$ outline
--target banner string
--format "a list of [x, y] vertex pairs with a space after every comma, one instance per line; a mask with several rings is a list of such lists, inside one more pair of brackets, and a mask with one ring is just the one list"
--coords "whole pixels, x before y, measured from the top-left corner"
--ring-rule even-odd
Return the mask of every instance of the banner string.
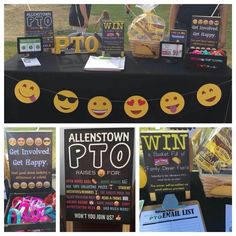
[[[57, 93], [61, 91], [61, 90], [57, 92], [49, 89], [40, 87], [40, 90], [56, 95]], [[197, 93], [198, 90], [194, 90], [194, 91], [187, 92], [182, 94], [180, 93], [182, 96], [186, 96], [192, 94]], [[9, 75], [5, 74], [5, 76], [11, 80], [13, 80], [17, 82], [22, 81], [20, 80], [15, 78]], [[224, 85], [232, 82], [232, 80], [228, 80], [223, 82], [222, 82], [216, 85], [221, 86], [223, 86]], [[145, 98], [148, 102], [157, 101], [161, 100], [161, 98], [151, 98], [149, 99]], [[126, 101], [124, 100], [110, 100], [111, 102], [116, 103], [123, 103]], [[79, 95], [79, 99], [82, 100], [89, 100], [92, 98], [84, 97], [80, 97]], [[138, 94], [132, 94], [135, 95], [140, 95]], [[103, 96], [101, 95], [96, 95], [99, 96]], [[62, 90], [66, 90], [68, 89], [64, 89]], [[177, 91], [172, 90], [175, 92]], [[31, 79], [26, 79], [29, 80]], [[132, 96], [131, 94], [130, 96]]]

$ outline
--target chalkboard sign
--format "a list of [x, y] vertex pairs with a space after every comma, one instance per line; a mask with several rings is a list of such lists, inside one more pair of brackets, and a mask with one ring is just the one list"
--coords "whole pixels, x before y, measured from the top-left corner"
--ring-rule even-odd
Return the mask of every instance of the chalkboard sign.
[[124, 51], [124, 22], [116, 21], [104, 21], [102, 24], [102, 50], [106, 52], [118, 52], [120, 53]]
[[93, 221], [106, 223], [129, 224], [131, 219], [132, 190], [133, 160], [134, 136], [134, 129], [128, 128], [119, 128], [115, 129], [67, 129], [64, 131], [65, 153], [65, 179], [66, 201], [66, 219], [70, 221], [91, 222]]
[[38, 36], [42, 37], [43, 41], [43, 48], [53, 48], [54, 46], [54, 40], [53, 21], [53, 16], [52, 11], [25, 11], [25, 36]]
[[173, 29], [171, 31], [170, 29], [170, 34], [169, 41], [171, 42], [184, 43], [182, 44], [186, 45], [187, 39], [187, 30]]
[[218, 45], [219, 34], [220, 22], [221, 17], [199, 16], [192, 16], [192, 23], [190, 35], [190, 46], [191, 48], [204, 49], [217, 49]]
[[12, 191], [17, 192], [50, 191], [52, 184], [52, 132], [7, 132], [6, 134], [9, 160], [11, 183], [11, 187]]
[[154, 132], [140, 133], [141, 139], [143, 152], [145, 165], [148, 178], [148, 184], [149, 192], [161, 192], [163, 193], [168, 192], [188, 191], [190, 187], [189, 184], [190, 180], [189, 159], [189, 154], [188, 133], [184, 131], [158, 131]]

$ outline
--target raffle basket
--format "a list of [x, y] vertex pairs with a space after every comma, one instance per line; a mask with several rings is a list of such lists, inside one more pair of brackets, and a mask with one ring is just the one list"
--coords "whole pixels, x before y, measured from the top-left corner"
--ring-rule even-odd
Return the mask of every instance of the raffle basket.
[[203, 186], [204, 192], [206, 197], [225, 198], [231, 198], [232, 196], [232, 175], [222, 174], [211, 174], [205, 173], [201, 170], [199, 170], [199, 176]]
[[129, 40], [130, 48], [134, 57], [145, 58], [149, 58], [158, 59], [160, 56], [160, 42], [158, 41], [147, 41], [133, 40]]
[[142, 9], [144, 13], [135, 17], [131, 24], [128, 28], [128, 35], [130, 48], [134, 57], [145, 58], [149, 58], [158, 59], [160, 56], [160, 42], [164, 39], [165, 29], [165, 21], [159, 16], [155, 15], [154, 8], [158, 5], [152, 4], [146, 5], [140, 4], [135, 5]]

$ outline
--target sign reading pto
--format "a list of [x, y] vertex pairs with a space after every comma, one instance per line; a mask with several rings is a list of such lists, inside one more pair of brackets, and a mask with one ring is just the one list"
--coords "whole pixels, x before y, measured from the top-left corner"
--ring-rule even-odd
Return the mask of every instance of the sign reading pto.
[[189, 153], [188, 133], [185, 131], [155, 131], [157, 132], [145, 133], [141, 133], [141, 138], [145, 164], [148, 177], [149, 192], [169, 192], [184, 191], [189, 190], [189, 183], [190, 179], [189, 172]]
[[53, 21], [53, 16], [52, 11], [26, 11], [25, 14], [25, 28], [26, 36], [41, 36], [43, 39], [43, 48], [52, 48], [54, 45], [54, 40]]
[[121, 224], [125, 223], [129, 224], [131, 219], [132, 185], [133, 156], [134, 134], [134, 130], [130, 128], [123, 128], [121, 129], [75, 129], [65, 130], [65, 172], [66, 206], [66, 216], [67, 220], [71, 220], [86, 221], [91, 220], [100, 221], [115, 222]]

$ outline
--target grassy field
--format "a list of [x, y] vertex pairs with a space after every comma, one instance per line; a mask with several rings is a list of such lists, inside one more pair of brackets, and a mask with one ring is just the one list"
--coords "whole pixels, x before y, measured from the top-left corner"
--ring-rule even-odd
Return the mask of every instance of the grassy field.
[[[68, 22], [68, 17], [70, 5], [59, 5], [61, 4], [47, 5], [43, 4], [39, 5], [32, 4], [28, 6], [24, 4], [17, 4], [13, 5], [5, 5], [4, 24], [4, 57], [6, 61], [16, 53], [16, 38], [24, 35], [24, 11], [31, 9], [32, 10], [52, 10], [54, 18], [54, 29], [55, 35], [66, 35], [72, 32], [72, 29]], [[89, 23], [88, 32], [94, 32], [96, 22], [99, 18], [103, 10], [107, 10], [109, 12], [111, 20], [121, 20], [125, 22], [126, 27], [131, 24], [134, 17], [133, 14], [126, 14], [125, 5], [108, 5], [99, 5], [93, 5], [92, 8], [91, 15]], [[225, 49], [228, 54], [228, 62], [231, 66], [231, 62], [232, 38], [232, 9], [231, 7], [228, 19], [227, 42]], [[156, 8], [156, 13], [160, 16], [165, 19], [167, 28], [166, 33], [168, 32], [169, 18], [169, 11], [170, 5], [161, 5]], [[137, 15], [142, 13], [141, 9], [137, 8], [133, 4], [132, 9], [134, 14]], [[129, 50], [127, 35], [126, 34], [125, 41], [125, 49]]]

